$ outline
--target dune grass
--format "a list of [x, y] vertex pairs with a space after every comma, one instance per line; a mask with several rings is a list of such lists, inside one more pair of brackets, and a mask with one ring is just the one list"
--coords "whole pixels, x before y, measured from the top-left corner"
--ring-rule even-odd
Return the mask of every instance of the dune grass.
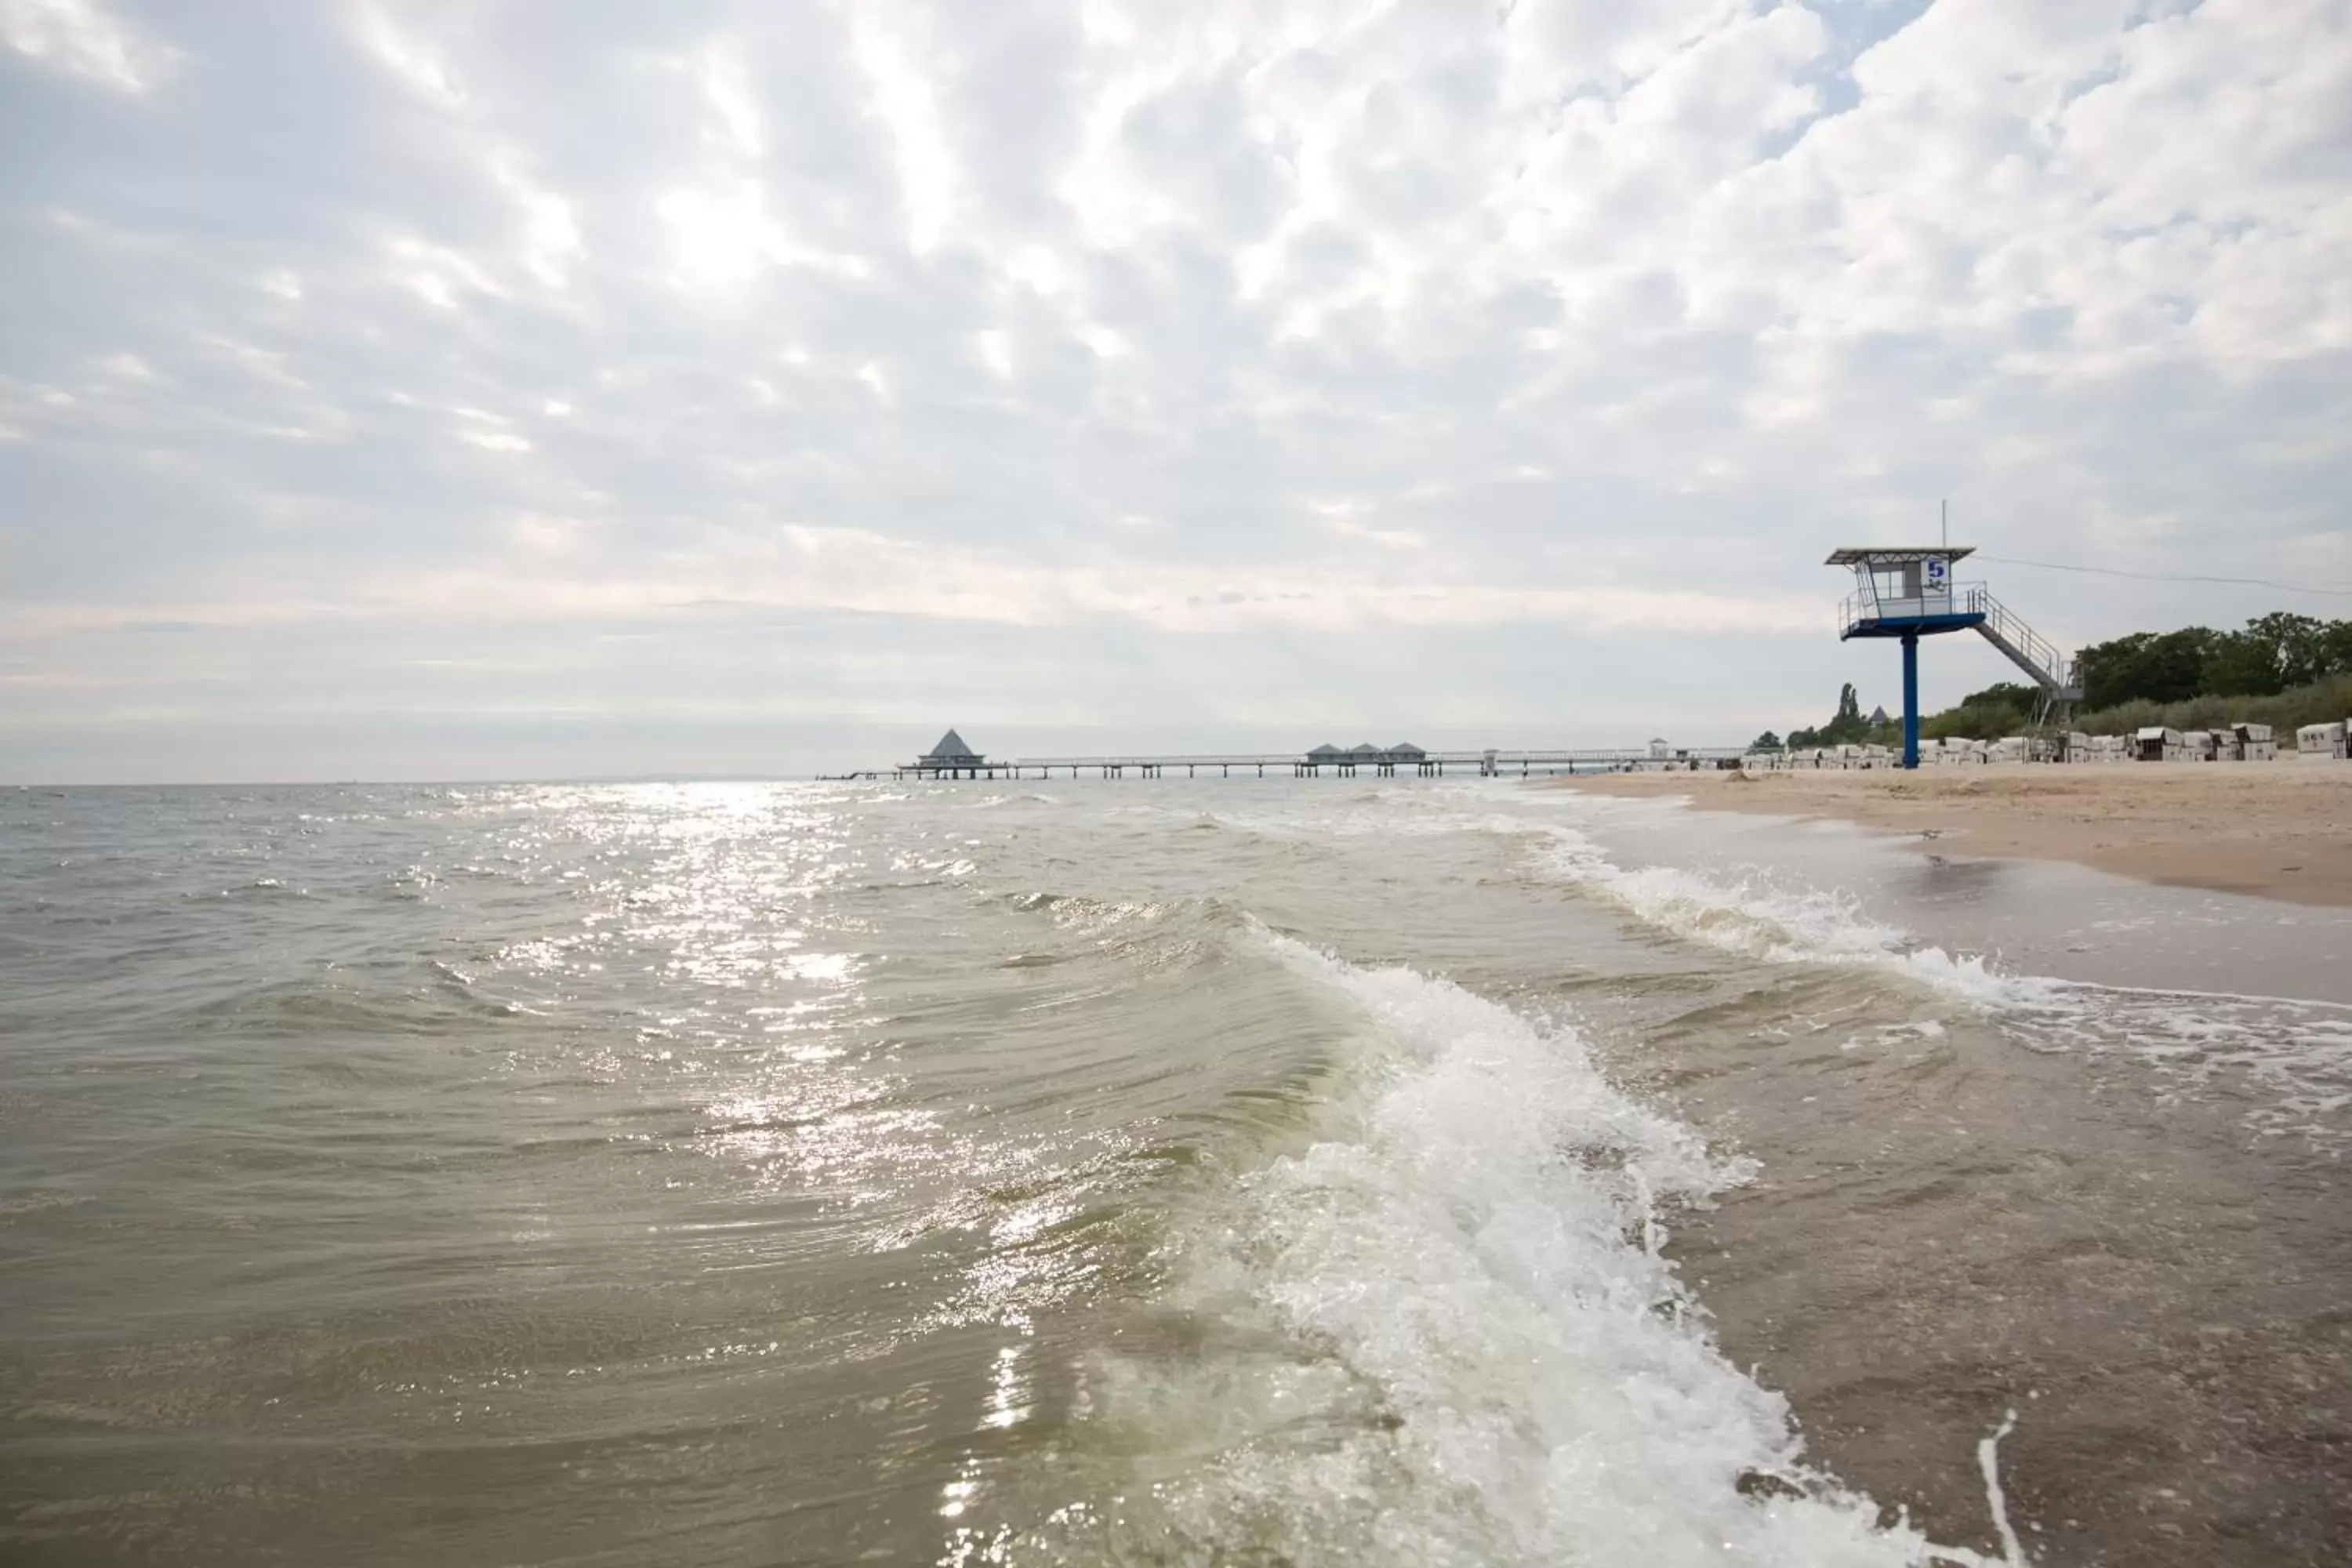
[[2174, 703], [2135, 701], [2076, 714], [2070, 727], [2078, 731], [2097, 734], [2126, 734], [2139, 728], [2158, 726], [2179, 730], [2212, 729], [2241, 722], [2270, 724], [2281, 743], [2291, 745], [2299, 726], [2352, 719], [2352, 674], [2341, 674], [2271, 696], [2202, 696]]

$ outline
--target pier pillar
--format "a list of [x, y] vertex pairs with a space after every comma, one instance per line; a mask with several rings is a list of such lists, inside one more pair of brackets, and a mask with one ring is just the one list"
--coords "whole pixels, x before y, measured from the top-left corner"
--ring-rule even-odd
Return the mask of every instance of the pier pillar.
[[1918, 672], [1918, 636], [1915, 633], [1907, 633], [1901, 637], [1904, 672], [1903, 688], [1904, 714], [1903, 726], [1903, 767], [1907, 770], [1916, 770], [1919, 759]]

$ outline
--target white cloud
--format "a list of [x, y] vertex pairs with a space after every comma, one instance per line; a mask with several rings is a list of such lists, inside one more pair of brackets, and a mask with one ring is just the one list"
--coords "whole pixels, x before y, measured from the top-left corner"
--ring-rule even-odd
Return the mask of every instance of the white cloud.
[[499, 178], [521, 211], [520, 236], [516, 253], [522, 268], [547, 289], [565, 289], [585, 251], [572, 203], [557, 194], [534, 187], [513, 172], [501, 169]]
[[716, 44], [707, 47], [698, 65], [696, 77], [708, 102], [714, 123], [706, 135], [740, 157], [757, 160], [766, 150], [766, 138], [761, 116], [749, 78], [749, 71], [740, 54]]
[[[19, 311], [0, 347], [0, 416], [26, 492], [0, 511], [0, 610], [20, 659], [136, 672], [100, 646], [110, 626], [177, 620], [266, 639], [219, 666], [217, 691], [264, 693], [269, 668], [350, 657], [315, 628], [345, 615], [380, 629], [383, 668], [410, 668], [458, 613], [514, 639], [517, 663], [560, 668], [588, 638], [646, 632], [717, 685], [740, 647], [710, 628], [739, 610], [787, 626], [887, 616], [893, 646], [1066, 660], [1082, 626], [1100, 679], [1232, 667], [1271, 690], [1349, 679], [1366, 704], [1420, 689], [1370, 672], [1419, 650], [1447, 668], [1492, 628], [1527, 647], [1480, 700], [1538, 714], [1735, 682], [1833, 687], [1853, 658], [1821, 634], [1825, 543], [1918, 531], [1948, 493], [1973, 542], [2016, 554], [2189, 572], [2256, 555], [2345, 574], [2352, 450], [2352, 17], [2319, 0], [2209, 0], [2198, 6], [1951, 0], [1909, 8], [1706, 0], [1639, 6], [1528, 0], [1499, 11], [1336, 0], [1009, 6], [627, 8], [529, 43], [477, 6], [386, 5], [253, 49], [233, 11], [160, 8], [133, 34], [95, 7], [0, 0], [1, 66], [153, 91], [106, 138], [58, 138], [9, 195]], [[2272, 604], [2074, 579], [2004, 585], [2064, 637], [2254, 612]], [[291, 157], [265, 114], [279, 77], [351, 84]], [[1622, 668], [1561, 651], [1605, 631]], [[844, 676], [844, 710], [886, 699]]]
[[176, 58], [173, 51], [139, 34], [92, 0], [0, 0], [0, 43], [34, 60], [85, 79], [131, 92], [145, 92], [169, 73]]
[[855, 58], [866, 78], [873, 113], [888, 132], [898, 177], [908, 247], [919, 256], [938, 244], [954, 212], [956, 175], [947, 137], [940, 125], [934, 86], [924, 68], [919, 41], [908, 36], [907, 20], [916, 13], [863, 6], [853, 12]]
[[755, 183], [744, 182], [727, 188], [674, 191], [660, 198], [656, 211], [671, 230], [676, 278], [690, 289], [702, 293], [740, 291], [762, 268], [799, 266], [848, 277], [864, 277], [870, 269], [864, 258], [851, 255], [829, 255], [797, 243], [767, 211], [765, 195]]
[[445, 111], [459, 110], [465, 104], [465, 95], [450, 68], [427, 43], [394, 21], [386, 8], [371, 4], [359, 6], [352, 13], [359, 37], [373, 58], [422, 100]]

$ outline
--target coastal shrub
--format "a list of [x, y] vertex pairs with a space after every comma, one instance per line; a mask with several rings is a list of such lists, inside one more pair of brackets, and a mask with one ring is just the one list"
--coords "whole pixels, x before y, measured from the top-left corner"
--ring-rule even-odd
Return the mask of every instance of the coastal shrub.
[[1958, 706], [1921, 719], [1921, 734], [1927, 738], [1994, 738], [2028, 731], [2041, 697], [2036, 688], [2005, 681], [1965, 697]]

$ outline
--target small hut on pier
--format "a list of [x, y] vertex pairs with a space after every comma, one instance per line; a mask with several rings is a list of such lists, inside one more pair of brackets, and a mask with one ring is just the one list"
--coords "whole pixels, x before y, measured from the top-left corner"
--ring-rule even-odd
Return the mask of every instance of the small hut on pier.
[[976, 776], [986, 764], [985, 756], [972, 751], [952, 727], [934, 746], [913, 764], [914, 771], [950, 777]]

